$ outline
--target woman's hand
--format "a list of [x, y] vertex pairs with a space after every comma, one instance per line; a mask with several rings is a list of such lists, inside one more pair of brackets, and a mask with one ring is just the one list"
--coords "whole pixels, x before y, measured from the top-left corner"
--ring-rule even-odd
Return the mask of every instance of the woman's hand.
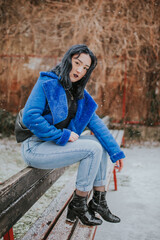
[[76, 141], [79, 137], [79, 135], [74, 132], [71, 132], [71, 133], [70, 137], [68, 141], [71, 142], [72, 142]]
[[121, 159], [117, 161], [116, 162], [115, 168], [118, 169], [119, 173], [122, 169], [123, 167], [123, 159]]

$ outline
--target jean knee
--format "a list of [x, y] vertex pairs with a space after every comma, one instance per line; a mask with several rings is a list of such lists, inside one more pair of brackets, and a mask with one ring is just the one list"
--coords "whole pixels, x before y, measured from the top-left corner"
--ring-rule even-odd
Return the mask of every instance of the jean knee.
[[90, 150], [92, 154], [96, 155], [101, 159], [103, 152], [103, 148], [101, 144], [96, 141], [90, 141], [91, 150], [90, 148]]

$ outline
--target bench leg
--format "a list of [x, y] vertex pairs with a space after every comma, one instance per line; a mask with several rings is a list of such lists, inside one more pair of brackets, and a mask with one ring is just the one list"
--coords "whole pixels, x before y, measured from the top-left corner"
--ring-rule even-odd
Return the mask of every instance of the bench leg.
[[97, 226], [95, 226], [94, 232], [91, 240], [94, 240], [96, 234]]
[[12, 227], [4, 236], [3, 239], [6, 240], [14, 240], [13, 229]]
[[116, 171], [115, 166], [113, 172], [114, 181], [115, 191], [117, 191], [117, 182]]

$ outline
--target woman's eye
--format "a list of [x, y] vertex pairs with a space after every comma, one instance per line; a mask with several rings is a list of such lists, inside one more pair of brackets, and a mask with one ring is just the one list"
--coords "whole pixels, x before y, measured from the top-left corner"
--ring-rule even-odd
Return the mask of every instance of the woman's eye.
[[80, 63], [78, 62], [74, 62], [78, 65]]

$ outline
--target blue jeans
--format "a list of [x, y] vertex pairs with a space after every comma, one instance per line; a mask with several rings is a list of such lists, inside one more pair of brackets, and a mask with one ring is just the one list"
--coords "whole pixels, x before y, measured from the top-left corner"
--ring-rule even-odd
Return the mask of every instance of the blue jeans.
[[89, 191], [95, 186], [104, 186], [106, 183], [107, 158], [107, 153], [95, 136], [91, 135], [84, 136], [80, 136], [78, 140], [73, 142], [69, 142], [64, 146], [60, 146], [51, 141], [47, 142], [41, 140], [34, 135], [29, 138], [22, 143], [22, 156], [27, 165], [37, 168], [44, 169], [48, 169], [59, 168], [73, 164], [79, 161], [79, 164], [76, 182], [76, 188], [81, 191]]

